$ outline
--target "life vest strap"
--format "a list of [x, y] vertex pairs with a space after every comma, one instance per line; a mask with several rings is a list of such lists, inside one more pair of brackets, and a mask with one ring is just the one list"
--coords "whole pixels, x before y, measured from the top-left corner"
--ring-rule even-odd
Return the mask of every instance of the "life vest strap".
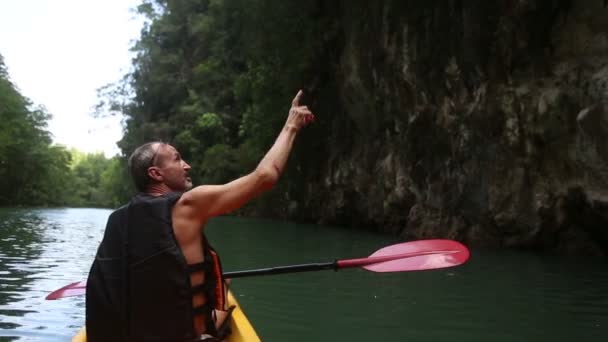
[[214, 309], [215, 308], [207, 303], [193, 308], [192, 311], [193, 315], [210, 315], [213, 311]]
[[215, 284], [212, 282], [207, 282], [205, 283], [204, 283], [191, 287], [191, 292], [193, 295], [203, 292], [201, 293], [205, 294], [210, 290], [214, 289], [215, 288]]
[[210, 260], [206, 260], [201, 262], [187, 265], [189, 273], [193, 273], [201, 271], [207, 271], [212, 265], [212, 261]]

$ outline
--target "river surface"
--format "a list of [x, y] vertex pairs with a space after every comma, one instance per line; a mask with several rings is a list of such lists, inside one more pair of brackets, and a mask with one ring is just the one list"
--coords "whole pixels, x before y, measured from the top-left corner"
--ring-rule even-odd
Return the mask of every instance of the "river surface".
[[[470, 261], [461, 267], [433, 271], [381, 274], [357, 269], [234, 279], [231, 287], [264, 341], [575, 341], [606, 341], [608, 337], [608, 264], [606, 260], [594, 258], [564, 258], [523, 253], [473, 250]], [[0, 208], [0, 341], [68, 341], [84, 323], [84, 296], [51, 301], [43, 300], [48, 293], [71, 282], [85, 279], [110, 211], [103, 209], [20, 209]], [[304, 225], [264, 220], [223, 217], [212, 221], [207, 229], [210, 240], [222, 257], [225, 271], [230, 271], [311, 262], [324, 262], [339, 258], [363, 257], [384, 246], [398, 242], [389, 236], [324, 226]]]

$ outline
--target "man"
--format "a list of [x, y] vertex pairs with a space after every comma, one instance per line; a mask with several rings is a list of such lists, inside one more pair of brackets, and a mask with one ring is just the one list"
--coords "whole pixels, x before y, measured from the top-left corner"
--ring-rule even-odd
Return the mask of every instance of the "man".
[[218, 256], [208, 242], [203, 232], [206, 222], [212, 217], [233, 211], [261, 193], [270, 189], [277, 181], [286, 163], [298, 131], [315, 119], [309, 108], [300, 105], [301, 91], [294, 98], [285, 124], [274, 144], [253, 172], [224, 185], [205, 185], [192, 188], [189, 172], [191, 168], [181, 157], [178, 151], [170, 145], [158, 142], [144, 144], [135, 150], [129, 160], [131, 174], [140, 193], [127, 204], [111, 214], [88, 279], [86, 305], [86, 325], [88, 341], [191, 341], [198, 340], [221, 341], [226, 335], [222, 329], [229, 313], [226, 309], [224, 281]]

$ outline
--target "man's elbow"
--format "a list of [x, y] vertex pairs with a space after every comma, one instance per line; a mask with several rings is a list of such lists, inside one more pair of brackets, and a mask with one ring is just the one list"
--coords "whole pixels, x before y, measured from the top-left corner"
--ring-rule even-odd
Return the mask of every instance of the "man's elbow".
[[257, 168], [256, 171], [256, 175], [258, 178], [258, 183], [263, 191], [268, 191], [278, 182], [279, 176], [278, 171], [273, 168]]

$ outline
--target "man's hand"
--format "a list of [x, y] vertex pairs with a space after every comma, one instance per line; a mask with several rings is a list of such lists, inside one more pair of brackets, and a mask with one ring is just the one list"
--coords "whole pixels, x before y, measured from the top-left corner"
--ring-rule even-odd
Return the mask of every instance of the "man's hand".
[[308, 108], [307, 106], [300, 106], [300, 101], [303, 94], [302, 90], [299, 90], [297, 94], [292, 101], [292, 105], [289, 111], [288, 117], [285, 126], [288, 128], [292, 128], [296, 130], [296, 131], [314, 121], [315, 118], [313, 114]]

